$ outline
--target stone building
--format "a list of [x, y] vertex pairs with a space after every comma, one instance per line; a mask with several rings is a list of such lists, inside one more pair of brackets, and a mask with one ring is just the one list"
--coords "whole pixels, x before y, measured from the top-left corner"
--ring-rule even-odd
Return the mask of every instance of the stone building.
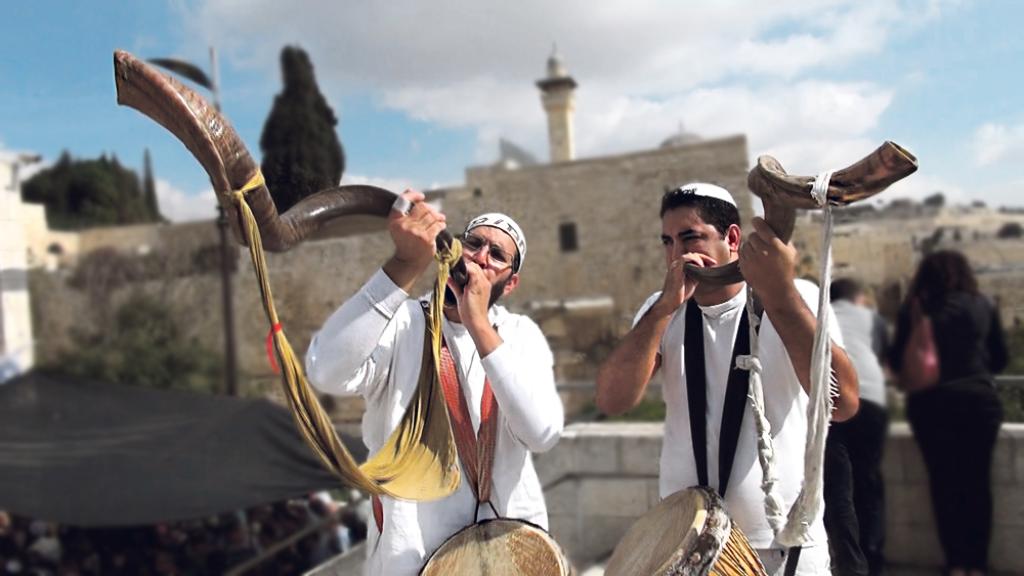
[[[467, 168], [465, 184], [443, 190], [443, 207], [450, 223], [457, 226], [483, 211], [501, 211], [515, 218], [523, 227], [530, 245], [522, 283], [509, 302], [522, 308], [532, 302], [611, 297], [616, 310], [630, 314], [662, 283], [664, 270], [658, 210], [663, 192], [691, 181], [714, 182], [736, 194], [743, 222], [748, 222], [752, 215], [750, 196], [745, 185], [749, 161], [745, 137], [738, 136], [709, 140], [695, 140], [675, 145], [616, 155], [575, 159], [572, 138], [572, 91], [576, 84], [560, 60], [553, 56], [548, 64], [549, 77], [538, 81], [548, 118], [551, 163], [522, 166], [503, 162]], [[555, 91], [561, 104], [551, 104]]]
[[21, 201], [19, 172], [21, 159], [8, 160], [0, 158], [0, 382], [33, 366], [35, 360], [30, 305], [27, 276], [29, 251], [28, 246], [28, 224], [36, 214], [32, 207]]

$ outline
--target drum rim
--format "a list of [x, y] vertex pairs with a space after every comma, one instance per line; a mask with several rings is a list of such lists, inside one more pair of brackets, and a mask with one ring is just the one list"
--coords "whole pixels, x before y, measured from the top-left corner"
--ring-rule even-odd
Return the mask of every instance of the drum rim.
[[498, 517], [484, 519], [465, 526], [444, 540], [430, 555], [425, 563], [420, 569], [418, 574], [422, 576], [427, 568], [435, 558], [438, 552], [463, 532], [477, 526], [481, 526], [495, 522], [511, 522], [527, 526], [536, 529], [545, 535], [549, 542], [553, 544], [559, 555], [564, 561], [565, 565], [569, 570], [568, 574], [573, 572], [572, 563], [562, 546], [558, 543], [547, 529], [533, 522], [526, 520], [514, 518], [506, 518]]
[[[696, 485], [674, 491], [650, 508], [631, 525], [613, 550], [607, 567], [612, 568], [611, 560], [616, 557], [616, 553], [627, 537], [647, 515], [660, 506], [675, 498], [680, 498], [690, 495], [698, 499], [699, 506], [694, 509], [695, 515], [695, 522], [688, 530], [696, 530], [693, 534], [694, 538], [690, 545], [695, 545], [708, 538], [712, 538], [717, 542], [720, 538], [714, 538], [712, 534], [706, 532], [706, 528], [724, 525], [725, 539], [714, 547], [718, 550], [711, 557], [695, 559], [690, 558], [686, 560], [687, 564], [692, 564], [696, 559], [696, 565], [690, 566], [688, 570], [701, 566], [711, 567], [724, 547], [733, 526], [731, 520], [725, 510], [724, 500], [712, 489], [705, 486]], [[670, 555], [665, 558], [655, 570], [654, 574], [662, 574], [675, 563]], [[697, 526], [696, 518], [702, 511], [704, 518]], [[679, 544], [683, 544], [682, 539]]]

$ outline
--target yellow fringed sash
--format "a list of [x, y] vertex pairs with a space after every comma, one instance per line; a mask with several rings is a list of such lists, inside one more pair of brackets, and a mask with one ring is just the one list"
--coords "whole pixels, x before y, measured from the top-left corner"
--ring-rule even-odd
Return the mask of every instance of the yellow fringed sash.
[[409, 500], [430, 500], [444, 497], [454, 492], [460, 481], [457, 453], [439, 379], [442, 310], [445, 288], [451, 267], [461, 256], [461, 244], [456, 241], [451, 250], [437, 252], [438, 278], [434, 287], [427, 322], [427, 335], [421, 372], [416, 391], [398, 427], [379, 451], [364, 464], [358, 465], [340, 440], [330, 420], [305, 377], [299, 362], [279, 323], [271, 292], [261, 238], [255, 218], [245, 198], [248, 192], [265, 184], [262, 173], [258, 171], [242, 188], [230, 193], [238, 205], [243, 230], [257, 277], [266, 314], [272, 328], [274, 346], [279, 357], [286, 395], [299, 429], [306, 441], [327, 467], [346, 484], [373, 494]]

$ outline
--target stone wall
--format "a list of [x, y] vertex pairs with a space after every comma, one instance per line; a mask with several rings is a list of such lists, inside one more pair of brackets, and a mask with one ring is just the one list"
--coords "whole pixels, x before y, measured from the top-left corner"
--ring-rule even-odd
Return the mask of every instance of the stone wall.
[[[750, 195], [745, 186], [748, 162], [745, 137], [737, 136], [630, 154], [519, 168], [481, 167], [467, 169], [465, 188], [449, 190], [443, 204], [450, 223], [456, 226], [483, 212], [497, 211], [509, 214], [521, 224], [529, 241], [522, 284], [508, 301], [516, 306], [536, 300], [611, 297], [616, 314], [630, 318], [646, 297], [661, 287], [664, 276], [664, 259], [660, 243], [659, 202], [664, 191], [691, 181], [708, 181], [722, 185], [736, 194], [743, 222], [748, 223], [752, 215]], [[562, 245], [562, 226], [575, 229], [575, 250]]]
[[[466, 186], [431, 193], [441, 200], [453, 231], [482, 211], [507, 211], [522, 224], [530, 241], [523, 283], [507, 304], [516, 310], [529, 312], [530, 302], [599, 297], [611, 301], [611, 309], [600, 319], [571, 319], [565, 342], [555, 342], [556, 353], [567, 360], [561, 378], [592, 378], [601, 352], [627, 323], [644, 298], [662, 285], [664, 264], [658, 238], [660, 227], [657, 212], [663, 189], [694, 180], [712, 181], [737, 191], [742, 217], [748, 222], [752, 212], [745, 188], [747, 157], [745, 137], [739, 136], [629, 154], [515, 169], [485, 167], [468, 169]], [[283, 254], [268, 254], [268, 270], [276, 305], [293, 348], [302, 356], [311, 337], [332, 311], [361, 286], [393, 251], [381, 219], [354, 219], [340, 221], [317, 240], [307, 242]], [[161, 255], [174, 269], [217, 251], [217, 228], [212, 220], [179, 225], [146, 225], [96, 229], [81, 233], [78, 246], [81, 256], [104, 248], [141, 256]], [[264, 346], [268, 326], [248, 252], [238, 249], [232, 281], [239, 370], [244, 386], [273, 381]], [[213, 350], [221, 351], [223, 330], [219, 280], [215, 269], [157, 279], [156, 286], [173, 310], [184, 310], [194, 331]], [[66, 285], [66, 272], [37, 277], [32, 290], [38, 290], [35, 323], [43, 332], [37, 339], [46, 358], [67, 344], [69, 328], [84, 321], [84, 315], [69, 313], [85, 304], [80, 293]], [[559, 224], [574, 223], [577, 231], [577, 250], [563, 253], [559, 243]], [[417, 289], [427, 291], [426, 277]], [[589, 334], [587, 342], [576, 341]]]
[[27, 279], [27, 231], [26, 221], [32, 208], [21, 201], [20, 191], [7, 183], [18, 184], [14, 180], [15, 167], [4, 161], [0, 161], [0, 380], [32, 367], [35, 361], [32, 326], [30, 311], [30, 296]]
[[[658, 501], [658, 467], [662, 438], [662, 424], [587, 424], [569, 425], [553, 451], [533, 457], [544, 488], [552, 533], [568, 552], [577, 566], [586, 566], [607, 557], [632, 523]], [[891, 427], [883, 463], [887, 500], [887, 533], [886, 554], [891, 566], [933, 570], [937, 573], [943, 558], [932, 517], [927, 480], [922, 459], [907, 425], [899, 422]], [[993, 574], [1024, 574], [1024, 550], [1019, 546], [1024, 540], [1024, 424], [1005, 424], [1000, 433], [993, 466], [995, 511], [990, 561]]]
[[[965, 254], [975, 271], [982, 292], [998, 301], [1004, 325], [1011, 326], [1024, 322], [1024, 307], [1020, 297], [1024, 290], [1024, 238], [997, 238], [998, 231], [1006, 224], [1024, 224], [1024, 215], [997, 211], [983, 207], [919, 208], [915, 210], [888, 209], [881, 213], [868, 212], [854, 216], [837, 213], [833, 236], [833, 278], [852, 277], [859, 280], [878, 297], [882, 314], [892, 315], [921, 259], [925, 247], [956, 250]], [[822, 226], [819, 212], [800, 212], [792, 241], [800, 253], [799, 274], [815, 278], [819, 276]]]

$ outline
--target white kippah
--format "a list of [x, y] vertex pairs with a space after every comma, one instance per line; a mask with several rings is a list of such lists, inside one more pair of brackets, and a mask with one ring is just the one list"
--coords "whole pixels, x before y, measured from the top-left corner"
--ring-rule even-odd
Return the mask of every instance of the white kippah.
[[526, 253], [527, 247], [525, 237], [520, 227], [513, 219], [506, 215], [501, 213], [485, 213], [471, 220], [465, 228], [465, 232], [468, 232], [475, 228], [482, 226], [487, 226], [496, 228], [503, 231], [513, 240], [517, 247], [518, 253], [518, 257], [513, 272], [518, 273], [522, 268]]
[[723, 201], [733, 206], [737, 206], [735, 201], [731, 194], [725, 189], [717, 185], [706, 183], [695, 182], [683, 185], [673, 191], [672, 194], [676, 194], [698, 196], [708, 197]]

